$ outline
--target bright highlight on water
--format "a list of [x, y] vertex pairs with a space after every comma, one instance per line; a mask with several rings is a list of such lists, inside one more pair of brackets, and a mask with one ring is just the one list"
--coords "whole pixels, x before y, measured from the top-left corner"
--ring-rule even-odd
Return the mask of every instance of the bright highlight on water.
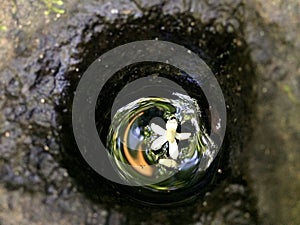
[[[205, 127], [204, 118], [201, 117], [201, 109], [196, 100], [186, 95], [178, 93], [173, 93], [170, 98], [147, 97], [138, 99], [124, 106], [117, 111], [113, 117], [109, 131], [107, 142], [107, 147], [112, 157], [112, 164], [121, 178], [130, 183], [149, 182], [146, 188], [157, 190], [174, 190], [192, 185], [202, 177], [207, 167], [207, 163], [203, 163], [202, 160], [207, 161], [207, 157], [214, 146]], [[161, 181], [157, 183], [150, 183], [154, 178]]]

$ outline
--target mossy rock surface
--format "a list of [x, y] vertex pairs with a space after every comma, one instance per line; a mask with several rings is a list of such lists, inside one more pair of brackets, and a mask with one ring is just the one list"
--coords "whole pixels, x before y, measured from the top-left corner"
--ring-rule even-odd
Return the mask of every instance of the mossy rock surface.
[[[300, 206], [298, 198], [300, 187], [299, 168], [300, 100], [299, 53], [300, 43], [299, 38], [300, 30], [297, 24], [300, 19], [296, 9], [300, 7], [297, 1], [206, 1], [172, 1], [168, 2], [152, 1], [79, 1], [66, 1], [57, 7], [66, 11], [43, 13], [50, 9], [41, 1], [32, 2], [14, 1], [5, 3], [1, 9], [0, 26], [6, 28], [0, 30], [0, 69], [1, 73], [0, 92], [0, 181], [0, 224], [172, 224], [298, 224]], [[83, 73], [92, 62], [102, 54], [117, 46], [133, 41], [155, 39], [169, 41], [182, 45], [195, 52], [209, 65], [219, 82], [226, 100], [228, 121], [226, 137], [216, 165], [219, 171], [214, 174], [213, 182], [208, 182], [208, 189], [191, 203], [170, 208], [147, 206], [134, 201], [118, 187], [100, 178], [84, 161], [76, 148], [71, 127], [71, 106], [75, 89]]]

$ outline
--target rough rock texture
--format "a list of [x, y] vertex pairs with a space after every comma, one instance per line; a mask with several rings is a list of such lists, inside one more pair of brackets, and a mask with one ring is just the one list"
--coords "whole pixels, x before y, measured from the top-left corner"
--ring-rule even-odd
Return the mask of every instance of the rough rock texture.
[[249, 165], [249, 173], [251, 174], [254, 190], [257, 196], [259, 213], [265, 223], [276, 224], [298, 224], [300, 220], [299, 212], [300, 208], [300, 183], [299, 162], [300, 154], [299, 150], [300, 136], [300, 89], [299, 38], [300, 30], [298, 25], [300, 20], [299, 9], [300, 5], [298, 1], [284, 1], [276, 0], [274, 1], [255, 1], [252, 6], [254, 10], [247, 12], [247, 19], [253, 21], [248, 26], [246, 33], [248, 41], [252, 47], [252, 57], [257, 67], [258, 80], [256, 86], [258, 97], [257, 104], [258, 106], [254, 136], [247, 149], [250, 158]]
[[[66, 1], [62, 7], [67, 13], [57, 15], [44, 5], [42, 1], [15, 1], [2, 3], [0, 19], [0, 25], [7, 28], [0, 31], [0, 109], [0, 224], [184, 224], [299, 224], [300, 196], [299, 152], [300, 128], [300, 88], [299, 65], [300, 51], [299, 5], [297, 1], [270, 0], [264, 1], [218, 0], [194, 1], [176, 0], [167, 2], [138, 0], [94, 1]], [[163, 14], [160, 18], [170, 15], [187, 15], [211, 28], [210, 32], [223, 33], [234, 33], [241, 39], [235, 39], [235, 45], [244, 44], [238, 40], [245, 40], [245, 44], [249, 47], [250, 63], [255, 67], [254, 74], [255, 80], [250, 84], [258, 98], [249, 100], [253, 106], [251, 115], [254, 129], [253, 134], [244, 132], [252, 139], [240, 144], [243, 152], [227, 154], [229, 165], [218, 177], [216, 187], [195, 203], [190, 205], [173, 209], [139, 207], [135, 205], [128, 207], [120, 199], [120, 205], [115, 201], [110, 204], [103, 204], [96, 200], [82, 188], [72, 174], [71, 166], [62, 164], [60, 131], [62, 127], [57, 118], [64, 113], [69, 114], [67, 103], [72, 94], [66, 91], [70, 85], [75, 85], [87, 65], [94, 60], [93, 52], [84, 50], [94, 37], [104, 36], [103, 46], [114, 46], [109, 37], [117, 34], [109, 33], [113, 24], [116, 30], [123, 30], [118, 25], [154, 15], [155, 10]], [[180, 20], [178, 27], [192, 33], [194, 29], [191, 21], [180, 25]], [[242, 89], [237, 85], [233, 85], [234, 90], [224, 90], [225, 93], [239, 93]], [[158, 34], [170, 25], [162, 23]], [[234, 114], [241, 109], [232, 109], [230, 104], [227, 109]], [[50, 15], [44, 15], [44, 10], [50, 10]], [[116, 192], [117, 199], [123, 196]], [[232, 118], [232, 123], [240, 123]], [[100, 196], [104, 199], [110, 197]]]

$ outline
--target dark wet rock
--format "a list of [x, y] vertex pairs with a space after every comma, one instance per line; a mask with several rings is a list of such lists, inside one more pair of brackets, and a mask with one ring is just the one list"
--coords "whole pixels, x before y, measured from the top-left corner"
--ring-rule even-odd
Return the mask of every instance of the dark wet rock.
[[[299, 125], [299, 51], [298, 31], [293, 25], [299, 19], [292, 9], [300, 6], [294, 1], [282, 5], [290, 14], [267, 1], [258, 6], [259, 1], [242, 2], [233, 0], [225, 1], [170, 1], [163, 3], [159, 1], [77, 1], [64, 4], [68, 12], [59, 18], [51, 14], [49, 18], [43, 17], [43, 5], [28, 3], [17, 6], [11, 15], [6, 9], [8, 32], [1, 36], [0, 127], [0, 224], [104, 224], [221, 224], [295, 224], [299, 223], [299, 202], [285, 193], [299, 197], [299, 177], [295, 171], [299, 171], [298, 155]], [[95, 176], [78, 154], [66, 154], [63, 137], [72, 136], [72, 130], [65, 127], [60, 118], [68, 122], [74, 87], [89, 64], [104, 52], [120, 44], [143, 38], [156, 38], [164, 39], [174, 40], [194, 49], [203, 49], [206, 62], [212, 67], [223, 89], [228, 105], [228, 131], [220, 166], [221, 172], [216, 174], [215, 182], [210, 191], [193, 203], [175, 208], [167, 209], [142, 206], [121, 195], [117, 190], [102, 186], [96, 187]], [[248, 142], [251, 135], [251, 122], [255, 130], [252, 141]], [[5, 2], [7, 8], [15, 7]], [[252, 93], [254, 88], [258, 98]]]

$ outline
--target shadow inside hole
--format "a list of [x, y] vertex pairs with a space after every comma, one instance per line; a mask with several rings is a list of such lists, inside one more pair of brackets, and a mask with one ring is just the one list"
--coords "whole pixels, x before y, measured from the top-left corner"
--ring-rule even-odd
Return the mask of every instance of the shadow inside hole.
[[[138, 99], [151, 96], [158, 97], [163, 97], [172, 99], [172, 95], [174, 92], [188, 95], [196, 100], [200, 108], [201, 122], [204, 122], [203, 126], [205, 130], [210, 131], [210, 119], [209, 106], [206, 98], [199, 84], [183, 71], [167, 64], [152, 62], [144, 62], [128, 66], [119, 71], [106, 82], [99, 95], [96, 108], [96, 113], [95, 117], [96, 125], [102, 143], [106, 144], [110, 126], [111, 126], [111, 119], [118, 109]], [[190, 184], [186, 184], [186, 188], [179, 188], [170, 192], [161, 190], [158, 195], [159, 190], [153, 190], [142, 188], [122, 186], [119, 190], [120, 193], [125, 194], [144, 203], [154, 204], [173, 205], [186, 200], [193, 198], [200, 193], [200, 189], [204, 192], [206, 185], [211, 178], [212, 172], [195, 172], [193, 180], [190, 180]], [[112, 108], [117, 96], [124, 87], [132, 82], [144, 77], [148, 78], [142, 82], [140, 88], [135, 82], [134, 88], [130, 92], [118, 97], [118, 105], [114, 110]], [[158, 82], [159, 78], [166, 78], [178, 84], [176, 88], [172, 83]], [[196, 183], [196, 177], [204, 179], [200, 182]], [[109, 152], [109, 147], [106, 146]], [[150, 124], [148, 120], [147, 125]]]
[[[241, 152], [245, 138], [251, 133], [251, 114], [253, 110], [254, 98], [252, 87], [254, 80], [254, 74], [249, 54], [248, 49], [239, 31], [229, 33], [225, 31], [220, 33], [214, 33], [210, 31], [211, 24], [203, 24], [188, 14], [166, 15], [157, 10], [146, 16], [136, 19], [130, 18], [126, 21], [117, 21], [104, 27], [100, 34], [94, 34], [90, 42], [81, 47], [79, 56], [80, 62], [76, 67], [81, 71], [85, 71], [92, 62], [105, 52], [125, 43], [140, 40], [157, 39], [171, 42], [182, 45], [196, 53], [206, 62], [218, 79], [228, 106], [227, 130], [223, 146], [213, 164], [209, 180], [201, 195], [187, 206], [183, 208], [179, 207], [169, 210], [158, 208], [141, 207], [127, 195], [120, 194], [120, 190], [127, 188], [113, 184], [100, 176], [87, 165], [77, 148], [72, 132], [71, 113], [73, 94], [79, 81], [77, 71], [69, 71], [67, 78], [71, 85], [65, 90], [65, 94], [62, 98], [63, 110], [67, 104], [68, 113], [63, 113], [59, 106], [57, 109], [59, 113], [58, 122], [63, 126], [60, 135], [62, 146], [62, 154], [61, 163], [73, 178], [79, 190], [83, 192], [88, 198], [110, 208], [121, 206], [120, 210], [128, 215], [128, 220], [133, 224], [137, 223], [142, 220], [149, 220], [149, 215], [165, 214], [169, 222], [176, 224], [188, 223], [194, 220], [192, 216], [195, 210], [200, 210], [204, 213], [208, 211], [214, 211], [226, 204], [226, 200], [222, 201], [222, 188], [231, 182], [242, 182], [238, 174], [232, 171], [234, 160], [229, 159], [229, 155], [234, 158]], [[219, 202], [210, 208], [201, 207], [203, 196], [209, 190]], [[190, 32], [186, 27], [193, 21], [196, 25]], [[216, 173], [217, 167], [224, 171], [223, 176]], [[175, 222], [173, 217], [174, 213], [179, 215]], [[160, 27], [167, 24], [164, 31]], [[177, 213], [184, 209], [184, 214]], [[125, 191], [130, 192], [130, 189]]]
[[113, 104], [117, 96], [126, 85], [138, 79], [151, 76], [167, 78], [176, 83], [191, 97], [197, 100], [197, 102], [201, 109], [201, 116], [204, 120], [206, 129], [210, 132], [210, 119], [209, 106], [206, 98], [202, 90], [197, 83], [197, 82], [190, 77], [183, 71], [170, 65], [156, 62], [142, 62], [144, 63], [139, 63], [128, 66], [119, 71], [108, 80], [100, 92], [97, 102], [95, 119], [98, 132], [103, 143], [106, 143], [107, 139], [108, 130], [111, 123], [111, 119], [118, 109], [140, 98], [147, 97], [163, 97], [161, 96], [154, 96], [155, 90], [167, 96], [172, 97], [172, 92], [181, 92], [181, 90], [174, 87], [162, 85], [155, 83], [149, 83], [148, 86], [144, 85], [141, 87], [136, 87], [135, 93], [128, 93], [124, 96], [120, 96], [119, 105], [117, 104], [116, 108], [112, 111]]

